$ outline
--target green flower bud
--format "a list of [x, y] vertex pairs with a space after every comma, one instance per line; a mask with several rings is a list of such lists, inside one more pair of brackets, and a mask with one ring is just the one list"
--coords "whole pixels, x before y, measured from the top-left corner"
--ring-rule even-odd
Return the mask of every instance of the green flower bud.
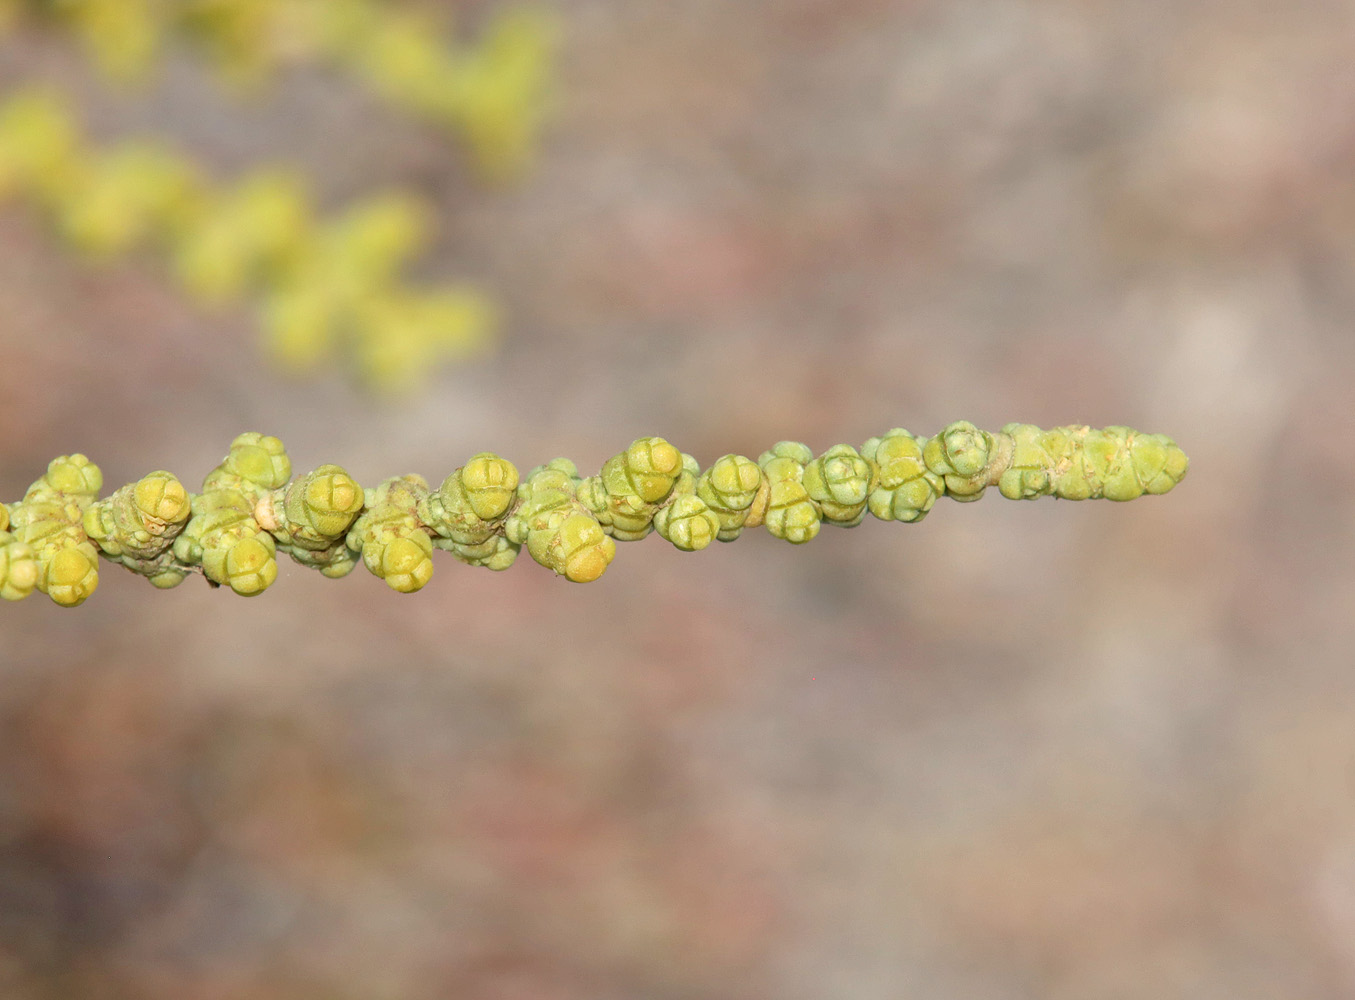
[[182, 569], [171, 567], [148, 576], [149, 582], [158, 589], [171, 589], [177, 586], [186, 579], [187, 573]]
[[181, 534], [174, 542], [172, 551], [179, 562], [188, 565], [200, 564], [206, 577], [216, 585], [226, 585], [242, 596], [255, 596], [272, 584], [277, 576], [275, 540], [253, 518], [253, 501], [239, 490], [222, 488], [210, 491], [194, 498], [192, 504], [192, 516]]
[[655, 528], [662, 537], [682, 551], [697, 551], [706, 547], [715, 540], [721, 528], [719, 519], [697, 495], [687, 494], [678, 497], [675, 501], [659, 510], [654, 519]]
[[929, 471], [943, 478], [946, 494], [959, 501], [971, 501], [980, 498], [990, 477], [988, 465], [993, 445], [992, 436], [966, 421], [959, 421], [951, 424], [924, 445], [923, 457]]
[[601, 525], [589, 514], [581, 510], [565, 507], [546, 514], [528, 534], [527, 543], [528, 551], [537, 562], [573, 582], [590, 582], [600, 578], [615, 555], [615, 542], [603, 532]]
[[953, 474], [963, 477], [974, 476], [985, 467], [988, 457], [990, 444], [988, 435], [966, 420], [949, 424], [933, 442], [940, 447], [946, 468], [933, 468], [939, 473]]
[[1135, 474], [1145, 493], [1155, 495], [1166, 493], [1183, 480], [1188, 471], [1189, 461], [1182, 449], [1168, 436], [1160, 434], [1135, 434], [1130, 445], [1130, 458]]
[[769, 501], [765, 517], [766, 526], [771, 534], [794, 544], [802, 544], [811, 540], [818, 534], [821, 524], [820, 511], [801, 484], [791, 479], [771, 480]]
[[[590, 476], [580, 480], [575, 491], [577, 500], [597, 518], [606, 531], [610, 534], [614, 532], [612, 508], [609, 495], [600, 476]], [[636, 509], [643, 509], [643, 505], [635, 503]]]
[[437, 519], [431, 525], [439, 534], [469, 542], [482, 541], [492, 529], [491, 524], [504, 516], [516, 498], [519, 481], [518, 471], [512, 463], [490, 452], [482, 452], [472, 457], [465, 466], [455, 471], [444, 480], [438, 492], [439, 507], [435, 512]]
[[298, 479], [283, 491], [277, 491], [272, 496], [281, 496], [285, 521], [282, 527], [290, 543], [309, 548], [324, 548], [345, 535], [364, 505], [364, 490], [339, 465], [327, 464]]
[[362, 547], [362, 558], [369, 571], [383, 579], [390, 588], [401, 593], [412, 593], [422, 588], [431, 579], [433, 572], [431, 538], [411, 519], [400, 519], [376, 523]]
[[38, 586], [39, 566], [30, 547], [6, 531], [0, 530], [0, 599], [8, 601], [18, 601], [28, 596]]
[[635, 496], [644, 503], [657, 503], [666, 498], [683, 466], [681, 452], [659, 436], [636, 439], [627, 450], [604, 465], [603, 476], [604, 482], [613, 495], [627, 494]]
[[579, 502], [613, 535], [623, 540], [639, 540], [652, 531], [652, 521], [660, 503], [670, 495], [684, 468], [684, 460], [680, 451], [662, 438], [649, 437], [635, 440], [627, 450], [607, 460], [598, 476], [583, 480], [578, 487]]
[[759, 457], [758, 462], [760, 466], [765, 464], [775, 458], [786, 458], [802, 466], [809, 464], [814, 457], [811, 449], [803, 443], [787, 440], [783, 440], [776, 443]]
[[784, 480], [799, 482], [803, 479], [804, 468], [813, 460], [813, 452], [803, 443], [791, 441], [780, 441], [759, 457], [758, 463], [764, 475], [771, 481]]
[[580, 480], [577, 467], [573, 461], [567, 458], [559, 457], [531, 470], [526, 481], [520, 483], [517, 489], [518, 496], [524, 498], [537, 489], [560, 489], [573, 494]]
[[63, 606], [74, 606], [84, 601], [97, 586], [97, 550], [89, 541], [82, 524], [86, 511], [93, 503], [102, 484], [101, 471], [82, 454], [54, 458], [43, 477], [33, 483], [9, 516], [14, 540], [28, 547], [36, 566], [35, 587]]
[[1056, 461], [1045, 447], [1046, 433], [1034, 425], [1011, 423], [1003, 427], [1003, 432], [1013, 440], [1012, 455], [1008, 467], [999, 478], [998, 487], [1003, 496], [1009, 499], [1030, 499], [1051, 494], [1053, 487], [1052, 472]]
[[93, 503], [85, 512], [82, 523], [84, 530], [106, 555], [114, 559], [128, 554], [135, 560], [151, 559], [168, 549], [190, 517], [190, 499], [187, 491], [175, 476], [165, 470], [149, 473], [136, 483], [121, 487], [106, 499]]
[[850, 445], [840, 444], [831, 448], [806, 466], [801, 480], [809, 496], [818, 506], [824, 520], [846, 527], [858, 525], [865, 514], [869, 495], [878, 483], [878, 474], [875, 468]]
[[206, 477], [203, 490], [208, 491], [218, 488], [236, 489], [251, 495], [283, 486], [291, 477], [291, 464], [282, 443], [278, 438], [254, 432], [247, 432], [236, 437], [231, 445], [229, 454], [220, 466]]
[[45, 563], [44, 572], [38, 577], [37, 586], [57, 604], [67, 607], [77, 606], [85, 601], [98, 586], [97, 552], [92, 544], [86, 542], [74, 546], [61, 548]]
[[917, 439], [904, 428], [892, 428], [884, 437], [871, 437], [862, 446], [862, 455], [878, 467], [878, 483], [868, 496], [868, 509], [879, 520], [912, 522], [922, 519], [945, 489], [943, 479], [928, 470], [922, 454], [927, 439]]
[[190, 499], [187, 491], [179, 480], [171, 473], [162, 470], [153, 472], [145, 476], [134, 485], [132, 495], [138, 519], [145, 529], [152, 534], [164, 534], [171, 525], [185, 523], [190, 515]]
[[743, 456], [728, 454], [721, 457], [708, 469], [699, 475], [695, 492], [715, 515], [720, 527], [717, 537], [722, 541], [731, 541], [738, 537], [745, 525], [758, 490], [764, 481], [761, 470], [756, 463]]
[[565, 459], [558, 459], [535, 469], [517, 489], [521, 502], [504, 523], [504, 535], [514, 545], [525, 545], [535, 561], [574, 582], [588, 582], [601, 576], [614, 555], [615, 543], [606, 533], [596, 517], [576, 496], [575, 489], [587, 485], [576, 478], [574, 464]]
[[697, 493], [713, 510], [730, 512], [745, 511], [751, 504], [762, 479], [761, 471], [757, 464], [743, 456], [728, 454], [721, 457], [700, 477]]
[[366, 491], [366, 511], [357, 519], [347, 536], [347, 547], [361, 553], [363, 563], [371, 573], [384, 580], [391, 589], [404, 593], [416, 592], [429, 582], [433, 573], [431, 555], [433, 546], [429, 531], [419, 520], [416, 512], [428, 503], [429, 490], [427, 481], [415, 473], [387, 480], [374, 490]]
[[275, 557], [276, 547], [271, 535], [260, 533], [252, 536], [240, 538], [227, 545], [208, 550], [203, 564], [209, 579], [216, 579], [230, 586], [233, 591], [242, 596], [256, 596], [275, 581], [278, 572]]
[[551, 513], [568, 509], [572, 505], [583, 506], [575, 498], [571, 489], [571, 481], [567, 478], [561, 483], [562, 474], [552, 470], [538, 468], [519, 489], [520, 503], [514, 512], [504, 523], [506, 537], [516, 544], [526, 544], [532, 531], [543, 529]]
[[96, 496], [103, 484], [102, 474], [98, 466], [91, 463], [87, 457], [81, 454], [76, 454], [69, 456], [62, 456], [52, 460], [43, 479], [34, 484], [34, 489], [43, 488], [59, 493], [90, 497]]
[[136, 483], [121, 487], [108, 498], [94, 503], [85, 511], [82, 523], [83, 530], [107, 557], [146, 577], [163, 590], [176, 585], [184, 579], [188, 569], [176, 561], [171, 547], [189, 520], [191, 508], [190, 496], [176, 477], [164, 470], [148, 474]]

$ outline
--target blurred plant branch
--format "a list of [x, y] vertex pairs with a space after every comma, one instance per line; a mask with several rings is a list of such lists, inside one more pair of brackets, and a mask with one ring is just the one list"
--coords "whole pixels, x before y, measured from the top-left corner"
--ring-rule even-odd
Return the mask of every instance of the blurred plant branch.
[[36, 90], [14, 95], [0, 109], [0, 195], [23, 196], [51, 217], [61, 235], [90, 258], [107, 259], [149, 246], [167, 255], [178, 283], [195, 300], [210, 307], [245, 300], [258, 302], [266, 355], [284, 370], [304, 373], [344, 353], [368, 387], [388, 394], [415, 389], [436, 367], [482, 350], [495, 334], [496, 312], [488, 297], [466, 286], [416, 287], [403, 282], [399, 274], [425, 241], [432, 209], [415, 196], [393, 191], [364, 198], [329, 220], [317, 219], [305, 174], [277, 167], [257, 167], [232, 184], [213, 183], [194, 161], [154, 141], [130, 140], [102, 150], [86, 144], [69, 105], [52, 92]]
[[146, 80], [165, 48], [176, 38], [186, 39], [205, 52], [226, 79], [241, 88], [254, 89], [288, 66], [320, 62], [350, 73], [395, 106], [459, 133], [468, 142], [472, 165], [483, 179], [497, 181], [519, 176], [530, 166], [550, 96], [550, 77], [557, 32], [555, 22], [541, 7], [513, 7], [495, 13], [475, 44], [449, 43], [447, 25], [429, 11], [373, 0], [0, 0], [0, 26], [20, 24], [25, 17], [56, 22], [74, 32], [109, 78], [127, 84]]

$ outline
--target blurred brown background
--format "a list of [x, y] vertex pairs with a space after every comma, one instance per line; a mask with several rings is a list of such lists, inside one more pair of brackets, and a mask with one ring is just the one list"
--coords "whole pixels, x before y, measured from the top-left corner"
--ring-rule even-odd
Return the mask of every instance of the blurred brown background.
[[[867, 522], [794, 548], [760, 532], [691, 556], [655, 540], [623, 545], [603, 581], [576, 588], [523, 558], [499, 575], [442, 559], [425, 591], [403, 598], [363, 571], [336, 583], [288, 563], [262, 600], [211, 591], [198, 579], [164, 594], [113, 566], [87, 606], [66, 612], [40, 597], [0, 609], [0, 995], [7, 999], [464, 1000], [1339, 998], [1355, 995], [1355, 644], [1351, 437], [1355, 403], [1355, 15], [1345, 2], [1225, 0], [581, 0], [563, 4], [559, 102], [539, 166], [521, 187], [489, 192], [470, 182], [458, 144], [325, 71], [296, 71], [260, 103], [239, 105], [187, 56], [142, 96], [111, 92], [67, 39], [27, 32], [0, 47], [0, 85], [47, 79], [78, 95], [97, 136], [165, 133], [226, 174], [265, 158], [309, 165], [330, 205], [391, 183], [415, 187], [440, 205], [438, 246], [422, 273], [476, 279], [503, 300], [511, 321], [496, 357], [446, 373], [419, 399], [377, 406], [336, 376], [291, 384], [263, 368], [247, 313], [208, 315], [181, 298], [153, 259], [94, 269], [73, 258], [27, 208], [0, 206], [0, 497], [15, 500], [55, 454], [84, 451], [113, 486], [164, 466], [195, 485], [242, 429], [281, 435], [300, 470], [337, 460], [365, 484], [411, 470], [437, 479], [483, 448], [530, 466], [566, 454], [590, 472], [636, 436], [661, 433], [706, 464], [728, 450], [755, 456], [779, 438], [856, 444], [897, 424], [931, 434], [947, 421], [1124, 424], [1175, 435], [1194, 463], [1178, 492], [1133, 503], [941, 503], [920, 526]], [[490, 5], [451, 5], [469, 29]]]

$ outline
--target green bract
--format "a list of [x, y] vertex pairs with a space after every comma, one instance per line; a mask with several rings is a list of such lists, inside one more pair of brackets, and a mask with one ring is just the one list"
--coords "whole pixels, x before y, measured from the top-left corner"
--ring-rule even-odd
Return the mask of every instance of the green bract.
[[1189, 460], [1169, 437], [1118, 427], [1067, 426], [1045, 430], [1026, 424], [1009, 424], [995, 435], [959, 421], [929, 440], [897, 427], [861, 446], [835, 445], [817, 457], [801, 442], [781, 441], [754, 460], [727, 453], [706, 469], [661, 437], [639, 438], [586, 479], [568, 458], [553, 458], [521, 479], [514, 464], [488, 451], [475, 455], [434, 489], [417, 473], [394, 477], [366, 491], [338, 465], [324, 465], [289, 482], [291, 464], [280, 439], [254, 432], [238, 435], [222, 463], [205, 477], [202, 493], [190, 494], [173, 474], [158, 470], [98, 501], [103, 475], [83, 454], [57, 457], [19, 502], [0, 506], [0, 598], [18, 601], [37, 588], [65, 607], [80, 604], [98, 585], [99, 554], [151, 580], [157, 587], [172, 587], [194, 572], [245, 596], [259, 594], [277, 579], [277, 551], [332, 578], [346, 575], [358, 560], [396, 592], [420, 590], [433, 576], [432, 550], [446, 550], [465, 563], [501, 571], [513, 563], [522, 546], [536, 562], [575, 583], [597, 580], [615, 557], [616, 540], [637, 540], [654, 531], [682, 551], [696, 551], [762, 524], [776, 537], [799, 545], [815, 538], [824, 523], [856, 526], [867, 511], [880, 520], [919, 521], [942, 495], [971, 502], [993, 484], [1008, 498], [1127, 499], [1167, 492], [1185, 477]]

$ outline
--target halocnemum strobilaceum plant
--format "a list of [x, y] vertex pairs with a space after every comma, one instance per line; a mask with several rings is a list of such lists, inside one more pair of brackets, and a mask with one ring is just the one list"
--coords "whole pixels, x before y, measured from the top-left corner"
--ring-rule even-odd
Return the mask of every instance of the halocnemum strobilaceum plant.
[[0, 598], [18, 601], [36, 589], [63, 606], [78, 606], [97, 588], [99, 556], [121, 564], [161, 588], [173, 587], [194, 573], [249, 597], [275, 582], [278, 552], [336, 579], [360, 562], [397, 592], [416, 592], [432, 578], [434, 548], [472, 565], [505, 570], [524, 546], [535, 561], [574, 583], [598, 580], [614, 557], [616, 540], [635, 541], [654, 531], [681, 550], [695, 551], [759, 525], [795, 545], [813, 540], [824, 523], [854, 527], [869, 513], [881, 521], [920, 521], [940, 497], [972, 502], [993, 486], [1005, 497], [1130, 500], [1171, 490], [1186, 474], [1189, 460], [1171, 438], [1120, 427], [1065, 426], [1048, 430], [1012, 423], [993, 434], [961, 420], [928, 439], [896, 427], [855, 447], [839, 443], [817, 456], [802, 442], [780, 441], [755, 460], [727, 453], [706, 469], [661, 437], [640, 437], [587, 478], [566, 458], [553, 459], [522, 477], [512, 462], [490, 452], [477, 453], [435, 488], [417, 473], [394, 477], [365, 490], [339, 465], [324, 465], [295, 479], [281, 440], [255, 432], [241, 434], [195, 494], [171, 473], [157, 470], [99, 500], [103, 474], [82, 454], [58, 457], [18, 502], [0, 505]]

